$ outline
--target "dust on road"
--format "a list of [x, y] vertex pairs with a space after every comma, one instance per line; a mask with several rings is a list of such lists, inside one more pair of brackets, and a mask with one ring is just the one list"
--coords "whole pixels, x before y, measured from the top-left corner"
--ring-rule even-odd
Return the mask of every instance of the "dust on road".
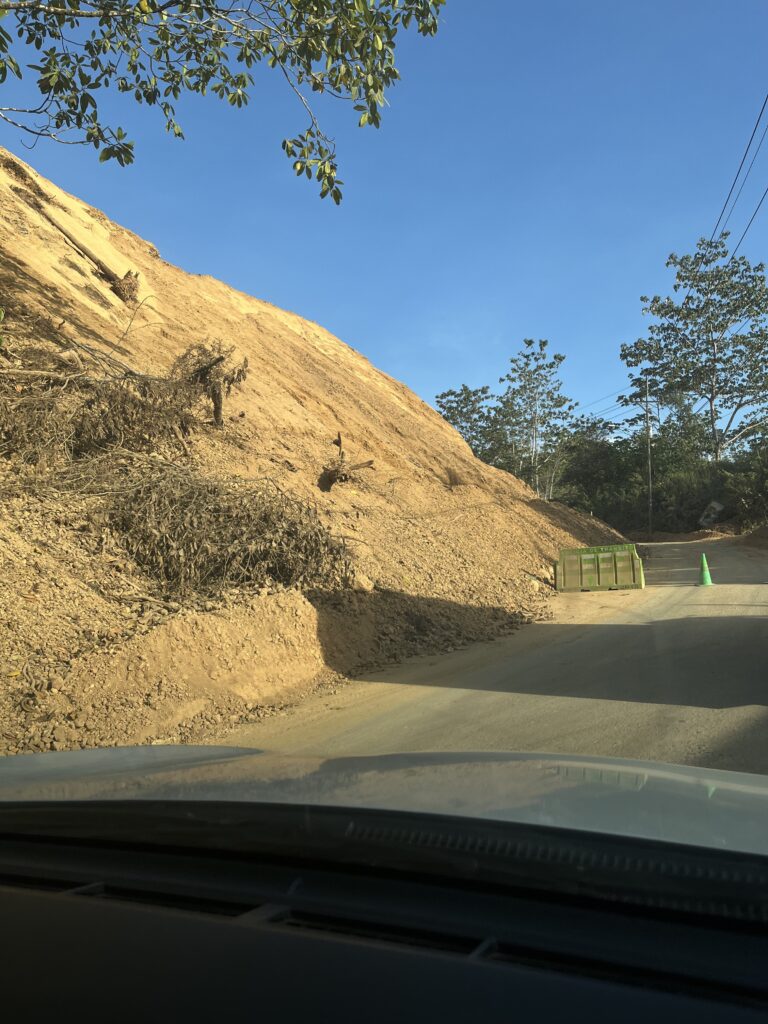
[[[553, 621], [527, 626], [512, 637], [438, 657], [421, 658], [350, 682], [335, 693], [316, 696], [283, 717], [240, 729], [226, 738], [229, 743], [291, 753], [333, 756], [427, 750], [512, 750], [624, 757], [768, 773], [768, 551], [729, 538], [705, 542], [645, 544], [646, 590], [560, 595]], [[705, 549], [715, 585], [708, 589], [697, 586], [700, 552]]]

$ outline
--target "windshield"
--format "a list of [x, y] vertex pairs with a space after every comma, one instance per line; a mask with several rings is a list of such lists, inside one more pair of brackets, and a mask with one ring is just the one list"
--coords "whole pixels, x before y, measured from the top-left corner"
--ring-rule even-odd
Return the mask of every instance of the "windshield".
[[692, 0], [641, 5], [380, 0], [203, 5], [138, 3], [126, 10], [94, 0], [59, 15], [28, 1], [0, 5], [0, 749], [0, 800], [142, 797], [324, 802], [511, 820], [766, 852], [757, 834], [768, 772], [768, 319], [764, 46], [768, 13], [754, 0], [729, 8]]

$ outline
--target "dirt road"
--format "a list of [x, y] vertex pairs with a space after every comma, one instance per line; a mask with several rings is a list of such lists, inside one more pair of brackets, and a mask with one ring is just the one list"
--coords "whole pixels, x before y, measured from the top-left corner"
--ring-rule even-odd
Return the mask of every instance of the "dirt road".
[[[318, 695], [281, 717], [236, 730], [226, 742], [291, 753], [339, 755], [431, 750], [517, 750], [627, 757], [768, 773], [768, 551], [727, 540], [645, 545], [647, 586], [646, 590], [562, 595], [555, 602], [555, 621], [527, 626], [511, 637], [438, 657], [419, 658], [342, 686], [334, 695]], [[715, 586], [697, 587], [699, 554], [706, 550]]]

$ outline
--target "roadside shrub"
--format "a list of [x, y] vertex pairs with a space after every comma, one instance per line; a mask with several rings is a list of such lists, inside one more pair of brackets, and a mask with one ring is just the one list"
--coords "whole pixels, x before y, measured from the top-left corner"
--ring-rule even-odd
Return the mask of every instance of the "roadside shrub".
[[285, 494], [273, 482], [204, 478], [191, 469], [164, 463], [145, 481], [115, 497], [110, 518], [131, 557], [167, 590], [181, 596], [194, 592], [212, 593], [233, 586], [260, 587], [271, 582], [299, 588], [339, 589], [352, 585], [353, 575], [346, 549], [321, 523], [313, 506]]

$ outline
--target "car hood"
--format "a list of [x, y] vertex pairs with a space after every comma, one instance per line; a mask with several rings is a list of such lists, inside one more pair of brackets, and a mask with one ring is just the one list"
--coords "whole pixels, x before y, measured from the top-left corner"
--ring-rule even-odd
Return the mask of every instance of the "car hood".
[[91, 750], [10, 757], [0, 761], [0, 812], [4, 801], [149, 799], [235, 801], [382, 809], [528, 823], [763, 854], [768, 854], [768, 778], [741, 773], [610, 758], [588, 758], [540, 753], [475, 752], [457, 753], [415, 753], [361, 757], [288, 757], [242, 748], [193, 746], [158, 746]]

